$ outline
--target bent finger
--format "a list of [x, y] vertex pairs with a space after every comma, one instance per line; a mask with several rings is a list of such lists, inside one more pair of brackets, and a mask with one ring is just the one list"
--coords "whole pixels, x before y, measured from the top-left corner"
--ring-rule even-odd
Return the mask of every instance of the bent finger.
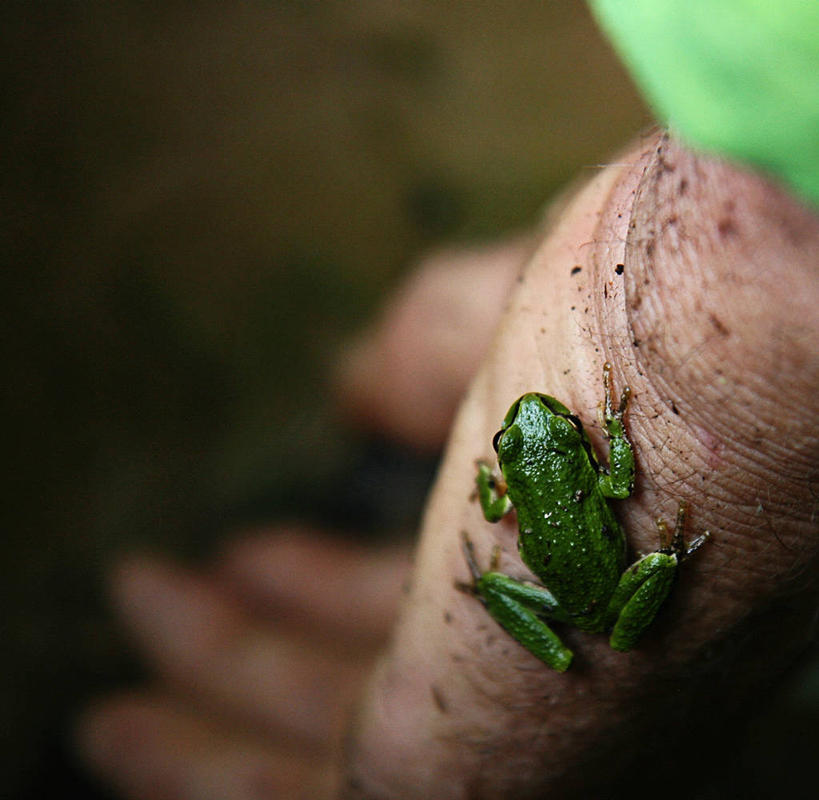
[[208, 707], [231, 714], [261, 730], [278, 733], [283, 730], [313, 742], [331, 744], [337, 740], [368, 659], [341, 652], [330, 642], [319, 643], [285, 634], [280, 635], [261, 627], [228, 595], [220, 591], [215, 584], [190, 571], [155, 560], [134, 558], [120, 566], [113, 580], [115, 603], [138, 644], [159, 672], [185, 694], [196, 697]]
[[226, 545], [218, 561], [217, 572], [233, 593], [254, 612], [286, 624], [319, 631], [325, 635], [351, 642], [374, 642], [385, 638], [393, 623], [410, 564], [409, 547], [402, 545], [374, 548], [298, 526], [284, 526], [230, 540]]
[[426, 259], [389, 302], [379, 320], [341, 355], [337, 384], [341, 408], [362, 427], [382, 433], [418, 451], [438, 450], [445, 440], [461, 397], [483, 358], [520, 269], [532, 251], [534, 237], [519, 236], [491, 246], [435, 253]]
[[144, 693], [109, 697], [86, 711], [77, 725], [74, 738], [81, 755], [99, 777], [117, 789], [124, 797], [183, 800], [259, 800], [263, 798], [328, 798], [334, 796], [335, 773], [329, 759], [312, 755], [307, 751], [296, 753], [264, 743], [250, 735], [227, 734], [217, 724], [159, 695]]

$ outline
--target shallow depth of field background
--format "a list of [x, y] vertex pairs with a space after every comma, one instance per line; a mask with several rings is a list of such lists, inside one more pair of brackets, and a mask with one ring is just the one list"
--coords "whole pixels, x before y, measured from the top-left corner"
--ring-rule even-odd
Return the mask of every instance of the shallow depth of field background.
[[[37, 798], [78, 790], [96, 798], [68, 754], [69, 717], [92, 692], [139, 675], [103, 604], [103, 566], [121, 549], [148, 547], [190, 558], [203, 557], [236, 524], [295, 516], [376, 536], [409, 535], [415, 525], [435, 461], [355, 434], [334, 418], [327, 380], [337, 347], [363, 326], [421, 253], [440, 243], [484, 241], [532, 225], [555, 189], [599, 164], [649, 123], [651, 118], [582, 4], [519, 0], [485, 3], [282, 1], [141, 3], [62, 0], [43, 4], [11, 2], [0, 7], [2, 125], [0, 129], [3, 272], [1, 328], [6, 476], [2, 483], [5, 681], [0, 686], [4, 797]], [[815, 732], [819, 688], [802, 683], [800, 704], [815, 710], [797, 724]], [[759, 772], [775, 756], [770, 741], [751, 735], [749, 746]], [[798, 751], [802, 737], [783, 740], [783, 752]], [[794, 725], [793, 714], [779, 710], [784, 725]]]

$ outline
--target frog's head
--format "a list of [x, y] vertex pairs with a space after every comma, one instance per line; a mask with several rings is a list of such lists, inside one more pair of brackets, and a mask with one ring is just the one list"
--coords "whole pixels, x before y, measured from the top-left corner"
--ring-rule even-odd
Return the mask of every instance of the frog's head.
[[493, 446], [501, 461], [509, 462], [526, 442], [538, 447], [549, 446], [564, 448], [575, 446], [590, 451], [590, 443], [579, 418], [570, 412], [568, 408], [553, 397], [538, 393], [528, 393], [517, 400], [511, 407], [504, 418], [501, 429], [493, 437]]

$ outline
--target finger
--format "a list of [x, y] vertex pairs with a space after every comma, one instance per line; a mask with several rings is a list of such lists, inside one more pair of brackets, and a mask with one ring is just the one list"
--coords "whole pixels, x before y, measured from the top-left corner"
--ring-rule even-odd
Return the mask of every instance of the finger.
[[436, 450], [443, 444], [461, 397], [485, 353], [521, 265], [532, 250], [532, 240], [527, 236], [482, 249], [440, 253], [426, 260], [387, 306], [380, 320], [343, 354], [337, 382], [341, 407], [363, 427], [384, 433], [418, 450]]
[[277, 732], [285, 730], [314, 742], [330, 744], [337, 739], [367, 661], [354, 660], [327, 643], [275, 635], [253, 623], [242, 608], [213, 584], [189, 571], [154, 560], [134, 559], [121, 565], [113, 579], [114, 601], [139, 645], [162, 675], [187, 694], [196, 696], [210, 707], [232, 714], [262, 730]]
[[347, 641], [368, 641], [384, 639], [394, 621], [397, 607], [409, 569], [409, 551], [405, 545], [376, 549], [322, 534], [312, 529], [288, 527], [230, 540], [219, 560], [218, 571], [232, 591], [255, 612], [267, 615], [273, 614], [277, 621], [319, 631], [329, 636]]
[[82, 757], [100, 777], [128, 798], [159, 800], [248, 800], [332, 797], [335, 777], [330, 760], [305, 751], [297, 753], [267, 745], [247, 734], [226, 734], [214, 722], [183, 708], [160, 696], [147, 694], [130, 694], [106, 699], [86, 711], [77, 724], [74, 739]]

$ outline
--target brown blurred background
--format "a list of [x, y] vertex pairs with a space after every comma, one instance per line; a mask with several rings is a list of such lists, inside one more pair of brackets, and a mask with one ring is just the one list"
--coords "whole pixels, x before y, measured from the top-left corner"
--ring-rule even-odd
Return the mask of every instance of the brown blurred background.
[[5, 682], [0, 686], [5, 786], [0, 796], [31, 798], [75, 791], [96, 797], [68, 756], [69, 717], [89, 693], [137, 674], [103, 607], [102, 568], [118, 550], [136, 547], [158, 548], [190, 557], [202, 556], [233, 524], [296, 515], [377, 535], [405, 534], [414, 527], [434, 463], [351, 433], [333, 417], [326, 377], [338, 345], [364, 324], [413, 260], [434, 243], [485, 240], [531, 223], [555, 189], [623, 144], [649, 121], [649, 115], [581, 3], [505, 0], [496, 3], [351, 0], [344, 2], [168, 2], [157, 6], [127, 1], [19, 3], [11, 0], [0, 7], [3, 301], [2, 309], [3, 401], [8, 458], [2, 496]]

